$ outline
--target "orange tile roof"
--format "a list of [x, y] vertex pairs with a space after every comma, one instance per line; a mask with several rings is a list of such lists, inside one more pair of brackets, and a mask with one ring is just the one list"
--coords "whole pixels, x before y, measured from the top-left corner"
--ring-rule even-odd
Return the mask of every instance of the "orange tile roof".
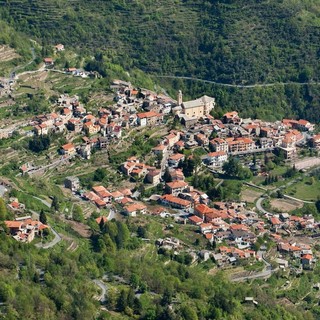
[[20, 228], [23, 223], [22, 221], [5, 221], [6, 226], [9, 228]]
[[63, 150], [68, 151], [75, 148], [74, 144], [70, 143], [63, 145], [62, 148]]
[[194, 215], [188, 218], [188, 219], [193, 222], [197, 224], [197, 223], [201, 223], [204, 221], [199, 217]]
[[200, 214], [205, 215], [209, 213], [212, 213], [213, 211], [213, 209], [204, 204], [199, 204], [197, 205], [196, 205], [194, 209], [196, 209], [194, 210], [200, 213]]
[[172, 181], [174, 182], [169, 182], [165, 184], [172, 189], [180, 188], [184, 188], [188, 186], [188, 183], [184, 181]]
[[183, 158], [184, 158], [184, 154], [177, 153], [172, 155], [168, 158], [171, 160], [179, 160]]
[[137, 117], [141, 118], [139, 119], [146, 118], [159, 117], [162, 115], [153, 111], [149, 111], [151, 112], [139, 113], [138, 112]]
[[101, 216], [95, 219], [95, 220], [99, 225], [101, 222], [102, 219], [104, 224], [105, 223], [108, 221], [107, 217], [103, 216]]
[[187, 200], [182, 199], [171, 195], [172, 194], [167, 194], [163, 196], [162, 199], [169, 202], [178, 204], [182, 206], [185, 206], [186, 207], [191, 205], [191, 202]]
[[226, 152], [224, 151], [219, 151], [215, 152], [212, 152], [207, 154], [208, 157], [217, 157], [226, 155]]

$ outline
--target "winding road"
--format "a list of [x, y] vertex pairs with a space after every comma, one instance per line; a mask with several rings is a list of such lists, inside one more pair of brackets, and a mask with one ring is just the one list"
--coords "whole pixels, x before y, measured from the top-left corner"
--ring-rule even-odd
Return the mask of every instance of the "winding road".
[[[62, 237], [57, 233], [59, 232], [55, 231], [48, 223], [48, 225], [50, 228], [55, 237], [54, 238], [54, 239], [49, 242], [43, 244], [42, 242], [35, 245], [37, 248], [48, 249], [53, 247], [57, 244], [62, 240]], [[40, 201], [45, 205], [50, 208], [51, 206], [51, 204], [47, 201], [35, 196], [31, 196], [34, 198]], [[38, 215], [37, 219], [38, 218], [39, 219], [39, 214], [33, 211], [32, 212], [32, 213]]]
[[207, 80], [193, 77], [181, 76], [162, 75], [156, 76], [158, 75], [152, 75], [153, 77], [160, 78], [178, 79], [196, 81], [213, 84], [221, 86], [229, 87], [234, 88], [246, 88], [267, 87], [271, 87], [281, 85], [293, 85], [291, 84], [300, 85], [320, 85], [320, 82], [281, 82], [269, 83], [261, 84], [243, 85], [239, 85], [223, 83], [211, 80]]
[[94, 279], [93, 281], [101, 290], [102, 291], [100, 297], [99, 295], [98, 300], [102, 303], [104, 303], [106, 300], [105, 296], [107, 292], [108, 289], [104, 282], [98, 279]]
[[276, 268], [277, 269], [272, 269], [272, 267], [270, 263], [266, 260], [263, 253], [261, 253], [262, 261], [264, 262], [265, 266], [265, 268], [260, 272], [255, 273], [251, 275], [245, 276], [236, 277], [232, 279], [230, 281], [237, 282], [256, 279], [261, 278], [267, 278], [271, 276], [274, 271], [279, 270]]
[[20, 66], [16, 66], [10, 73], [10, 80], [16, 79], [16, 71], [20, 69], [22, 69], [28, 66], [34, 62], [36, 58], [35, 50], [33, 47], [29, 50], [31, 50], [32, 56], [32, 60], [30, 60], [27, 64]]
[[54, 246], [59, 243], [62, 239], [60, 235], [59, 235], [57, 231], [56, 231], [49, 225], [50, 228], [55, 237], [52, 241], [49, 242], [44, 244], [42, 243], [37, 243], [35, 246], [39, 248], [46, 249], [52, 248]]
[[272, 217], [273, 213], [266, 211], [262, 206], [262, 201], [266, 199], [264, 197], [260, 197], [257, 201], [256, 203], [256, 207], [258, 210], [259, 211], [264, 214], [269, 215], [271, 215]]

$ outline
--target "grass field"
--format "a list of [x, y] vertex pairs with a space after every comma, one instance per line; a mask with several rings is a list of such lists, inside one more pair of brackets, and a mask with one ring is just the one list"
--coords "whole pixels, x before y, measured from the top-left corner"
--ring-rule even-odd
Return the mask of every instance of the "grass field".
[[320, 197], [320, 181], [314, 177], [314, 181], [311, 185], [310, 181], [311, 177], [306, 177], [301, 181], [300, 181], [285, 189], [283, 192], [288, 195], [304, 200], [316, 200], [319, 195]]

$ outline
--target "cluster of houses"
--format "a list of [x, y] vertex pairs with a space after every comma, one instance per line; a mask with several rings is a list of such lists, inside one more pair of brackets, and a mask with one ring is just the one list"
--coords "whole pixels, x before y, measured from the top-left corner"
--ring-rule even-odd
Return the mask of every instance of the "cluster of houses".
[[41, 236], [43, 231], [44, 230], [49, 228], [48, 226], [44, 224], [37, 220], [32, 220], [30, 216], [26, 217], [17, 218], [14, 220], [8, 220], [4, 221], [7, 228], [14, 239], [20, 242], [25, 242], [29, 243], [33, 240], [36, 235]]
[[[100, 209], [108, 207], [112, 209], [115, 204], [119, 205], [123, 214], [129, 216], [136, 216], [138, 213], [143, 214], [147, 213], [147, 207], [143, 203], [136, 201], [136, 198], [130, 189], [122, 189], [111, 191], [101, 185], [97, 186], [93, 186], [91, 190], [87, 192], [82, 192], [81, 195], [84, 200], [89, 201], [94, 204]], [[65, 187], [75, 192], [79, 192], [80, 186], [80, 180], [76, 177], [67, 177], [64, 183]]]
[[[319, 222], [316, 222], [311, 215], [302, 217], [292, 216], [286, 213], [279, 215], [266, 216], [265, 218], [260, 217], [254, 212], [246, 210], [244, 203], [235, 203], [215, 202], [212, 207], [201, 203], [194, 205], [193, 214], [188, 217], [188, 222], [199, 227], [199, 232], [211, 243], [215, 243], [218, 247], [212, 256], [219, 266], [236, 263], [240, 259], [251, 259], [249, 258], [261, 259], [261, 253], [254, 250], [258, 236], [267, 234], [277, 245], [279, 257], [277, 260], [279, 266], [283, 268], [288, 267], [290, 261], [294, 259], [300, 263], [304, 269], [310, 269], [316, 260], [314, 257], [310, 243], [305, 242], [302, 237], [297, 241], [295, 236], [300, 232], [312, 231], [319, 229]], [[310, 238], [314, 237], [314, 233], [311, 233]]]
[[13, 212], [16, 218], [13, 220], [8, 220], [4, 221], [10, 235], [16, 240], [20, 242], [24, 242], [29, 243], [34, 240], [34, 236], [42, 236], [45, 229], [49, 229], [49, 226], [46, 225], [37, 220], [33, 220], [30, 216], [22, 216], [25, 212], [25, 205], [19, 202], [17, 198], [10, 198], [7, 206], [10, 211]]

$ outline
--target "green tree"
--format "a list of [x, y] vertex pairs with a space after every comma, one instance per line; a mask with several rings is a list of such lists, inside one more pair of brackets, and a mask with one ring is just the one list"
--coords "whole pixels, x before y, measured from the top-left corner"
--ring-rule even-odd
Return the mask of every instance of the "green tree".
[[122, 289], [119, 295], [117, 302], [117, 310], [120, 312], [126, 311], [125, 310], [127, 306], [127, 295], [126, 291]]
[[58, 198], [55, 196], [54, 196], [52, 201], [51, 208], [55, 211], [59, 211], [59, 209], [60, 207]]
[[137, 233], [138, 237], [142, 238], [146, 238], [147, 236], [147, 232], [146, 228], [142, 226], [138, 226]]
[[99, 168], [95, 170], [93, 178], [96, 181], [102, 182], [106, 177], [107, 175], [107, 173], [106, 169], [102, 168]]
[[189, 305], [187, 304], [185, 304], [181, 306], [180, 311], [181, 315], [184, 320], [198, 320], [198, 317], [195, 308], [193, 308]]
[[41, 209], [39, 216], [39, 221], [44, 224], [46, 225], [47, 223], [47, 218], [45, 213], [43, 209]]
[[315, 204], [316, 208], [319, 214], [320, 212], [320, 196], [318, 196], [316, 201]]
[[78, 205], [74, 205], [72, 214], [73, 220], [77, 221], [78, 222], [82, 222], [84, 221], [84, 217], [82, 208]]
[[231, 157], [228, 161], [223, 164], [223, 169], [228, 176], [235, 177], [237, 176], [240, 170], [240, 166], [241, 166], [238, 160], [237, 160], [233, 157]]
[[7, 209], [4, 201], [3, 198], [0, 198], [0, 221], [2, 221], [6, 219], [7, 213]]

